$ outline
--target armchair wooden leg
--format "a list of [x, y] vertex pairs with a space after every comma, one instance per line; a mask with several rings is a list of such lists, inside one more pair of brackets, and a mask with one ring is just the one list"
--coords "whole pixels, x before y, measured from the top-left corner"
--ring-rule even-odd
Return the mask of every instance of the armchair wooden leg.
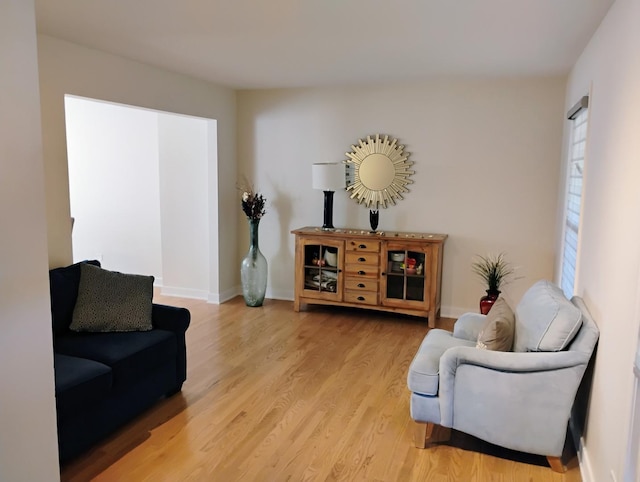
[[554, 472], [562, 473], [566, 473], [566, 468], [562, 462], [561, 458], [557, 457], [547, 456], [547, 460], [551, 468]]
[[425, 423], [415, 422], [414, 429], [414, 443], [416, 448], [424, 449], [426, 446], [426, 440], [427, 424]]
[[450, 439], [451, 429], [436, 424], [430, 423], [415, 422], [414, 433], [414, 443], [417, 448], [425, 449], [427, 445], [434, 443], [447, 441]]

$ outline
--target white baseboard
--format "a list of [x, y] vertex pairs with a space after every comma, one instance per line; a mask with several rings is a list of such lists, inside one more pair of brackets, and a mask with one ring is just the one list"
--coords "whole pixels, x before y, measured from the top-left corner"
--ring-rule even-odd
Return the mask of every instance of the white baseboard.
[[267, 289], [266, 298], [279, 300], [290, 301], [294, 301], [294, 297], [293, 293], [287, 290], [278, 291], [274, 291]]
[[[221, 304], [237, 296], [242, 294], [242, 290], [241, 286], [237, 286], [219, 294], [211, 293], [210, 292], [207, 298], [207, 303], [217, 304]], [[265, 297], [267, 299], [272, 299], [289, 301], [293, 301], [294, 297], [292, 293], [288, 291], [270, 291], [268, 288]]]
[[197, 299], [207, 299], [207, 290], [201, 290], [185, 288], [175, 287], [169, 287], [163, 286], [161, 289], [161, 293], [162, 295], [179, 297]]
[[208, 303], [217, 304], [221, 304], [232, 299], [233, 298], [242, 293], [240, 285], [235, 287], [231, 288], [220, 293], [209, 293], [206, 298]]
[[[209, 293], [204, 290], [199, 290], [171, 287], [164, 287], [162, 284], [162, 278], [157, 278], [154, 282], [154, 286], [161, 289], [161, 294], [169, 296], [173, 296], [197, 299], [203, 299], [212, 304], [222, 304], [243, 293], [240, 285], [234, 287], [219, 293]], [[447, 318], [452, 318], [457, 319], [463, 314], [474, 310], [469, 308], [465, 308], [450, 306], [442, 306], [440, 316]], [[294, 292], [287, 290], [271, 290], [267, 286], [266, 298], [279, 300], [290, 301], [294, 301]]]
[[579, 446], [577, 449], [577, 453], [579, 464], [581, 476], [583, 482], [596, 482], [596, 479], [594, 477], [592, 467], [589, 456], [588, 451], [584, 443], [584, 438], [580, 436]]

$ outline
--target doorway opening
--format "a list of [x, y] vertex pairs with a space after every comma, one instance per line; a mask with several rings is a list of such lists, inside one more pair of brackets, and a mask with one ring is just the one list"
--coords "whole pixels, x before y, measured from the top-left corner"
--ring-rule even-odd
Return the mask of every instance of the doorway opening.
[[68, 95], [65, 99], [70, 206], [73, 223], [72, 241], [74, 262], [87, 259], [98, 259], [107, 270], [153, 275], [163, 294], [213, 300], [217, 294], [211, 280], [218, 280], [217, 157], [217, 120], [189, 116]]

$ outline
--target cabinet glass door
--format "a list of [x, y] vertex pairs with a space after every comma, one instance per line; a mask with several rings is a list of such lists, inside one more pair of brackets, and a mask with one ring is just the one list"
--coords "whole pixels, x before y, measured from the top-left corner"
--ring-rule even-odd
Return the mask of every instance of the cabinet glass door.
[[386, 289], [384, 294], [387, 300], [397, 300], [409, 302], [425, 303], [426, 281], [426, 269], [428, 260], [426, 252], [418, 250], [413, 250], [409, 247], [397, 246], [389, 246], [386, 252], [386, 260], [387, 264], [386, 277]]
[[342, 243], [329, 240], [320, 241], [312, 240], [305, 240], [302, 247], [303, 251], [303, 270], [304, 274], [303, 279], [305, 296], [324, 295], [332, 295], [337, 297], [341, 295], [342, 280], [341, 278], [344, 255], [342, 247]]

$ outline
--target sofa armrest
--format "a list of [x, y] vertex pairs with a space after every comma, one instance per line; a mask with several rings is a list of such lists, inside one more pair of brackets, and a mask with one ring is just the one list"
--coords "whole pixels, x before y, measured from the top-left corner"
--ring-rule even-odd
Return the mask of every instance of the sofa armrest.
[[179, 333], [185, 333], [190, 324], [190, 312], [185, 308], [156, 304], [154, 302], [152, 310], [152, 321], [154, 328], [162, 329]]
[[187, 370], [186, 345], [185, 335], [190, 323], [190, 312], [184, 308], [157, 304], [153, 304], [152, 309], [152, 317], [153, 327], [156, 328], [171, 331], [175, 334], [177, 344], [176, 365], [176, 385], [170, 392], [176, 392], [180, 390], [184, 381], [186, 380]]
[[470, 341], [476, 341], [482, 328], [486, 319], [486, 315], [471, 312], [462, 314], [454, 324], [453, 337], [459, 338]]

